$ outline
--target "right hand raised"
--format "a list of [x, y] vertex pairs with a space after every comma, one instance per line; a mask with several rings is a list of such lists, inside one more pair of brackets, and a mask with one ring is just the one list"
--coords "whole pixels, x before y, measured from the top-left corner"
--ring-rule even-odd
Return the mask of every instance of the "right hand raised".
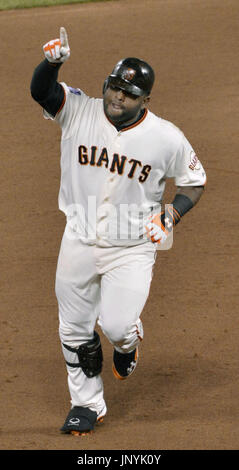
[[55, 39], [50, 41], [43, 46], [43, 48], [44, 54], [47, 60], [51, 63], [62, 63], [66, 61], [70, 56], [70, 46], [69, 48], [67, 33], [64, 27], [60, 27], [60, 39]]

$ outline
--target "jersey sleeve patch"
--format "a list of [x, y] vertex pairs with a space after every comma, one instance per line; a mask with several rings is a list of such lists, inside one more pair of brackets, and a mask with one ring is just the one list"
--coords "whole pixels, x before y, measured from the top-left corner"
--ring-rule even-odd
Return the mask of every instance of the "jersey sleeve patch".
[[201, 169], [201, 164], [197, 156], [194, 151], [191, 151], [190, 156], [190, 160], [189, 169], [193, 170], [191, 171], [196, 171]]
[[68, 87], [69, 91], [74, 94], [77, 95], [81, 95], [81, 92], [78, 88]]

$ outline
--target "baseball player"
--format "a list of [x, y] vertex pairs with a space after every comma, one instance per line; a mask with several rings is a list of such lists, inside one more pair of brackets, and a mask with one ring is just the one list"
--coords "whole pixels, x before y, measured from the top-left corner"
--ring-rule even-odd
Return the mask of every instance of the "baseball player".
[[[62, 82], [57, 81], [60, 67], [71, 55], [66, 31], [62, 26], [59, 39], [52, 40], [43, 46], [44, 59], [34, 70], [31, 85], [31, 96], [42, 106], [45, 118], [55, 121], [61, 128], [61, 178], [59, 196], [59, 208], [66, 214], [66, 225], [61, 244], [56, 273], [56, 295], [59, 307], [59, 334], [67, 370], [71, 407], [61, 430], [65, 433], [81, 435], [93, 430], [95, 424], [103, 419], [107, 412], [101, 374], [103, 359], [100, 337], [96, 330], [96, 322], [113, 347], [113, 374], [117, 379], [124, 380], [132, 374], [138, 361], [139, 345], [143, 338], [143, 326], [140, 317], [148, 297], [157, 250], [166, 243], [174, 227], [187, 212], [195, 206], [201, 196], [206, 180], [205, 172], [192, 147], [182, 132], [171, 123], [162, 119], [149, 111], [148, 106], [154, 81], [154, 72], [151, 66], [141, 59], [130, 57], [119, 61], [103, 84], [103, 98], [92, 98], [79, 88], [75, 89]], [[174, 178], [176, 194], [168, 211], [162, 210], [161, 205], [167, 178]]]

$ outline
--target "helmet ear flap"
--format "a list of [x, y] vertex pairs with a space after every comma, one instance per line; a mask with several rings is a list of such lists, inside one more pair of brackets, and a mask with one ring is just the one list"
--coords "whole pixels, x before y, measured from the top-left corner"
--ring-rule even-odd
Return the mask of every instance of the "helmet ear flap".
[[109, 78], [105, 79], [103, 86], [103, 96], [104, 94], [105, 93], [108, 86], [109, 79], [107, 79]]

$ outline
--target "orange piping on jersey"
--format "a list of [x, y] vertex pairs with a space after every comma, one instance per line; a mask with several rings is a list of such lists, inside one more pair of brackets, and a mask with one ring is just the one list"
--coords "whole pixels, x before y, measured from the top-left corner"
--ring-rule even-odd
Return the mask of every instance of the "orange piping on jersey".
[[140, 120], [139, 120], [135, 123], [121, 130], [121, 132], [123, 132], [131, 129], [135, 127], [141, 123], [146, 117], [148, 113], [148, 109], [146, 108], [145, 107], [144, 113]]
[[[140, 341], [143, 341], [143, 338], [141, 337], [139, 332], [137, 328], [136, 330], [136, 333], [138, 338], [139, 338]], [[138, 356], [138, 352], [136, 348], [135, 360], [135, 362]]]
[[57, 110], [57, 114], [61, 111], [64, 106], [64, 105], [66, 101], [66, 93], [64, 87], [62, 87], [64, 91], [64, 97], [61, 105], [58, 111]]

